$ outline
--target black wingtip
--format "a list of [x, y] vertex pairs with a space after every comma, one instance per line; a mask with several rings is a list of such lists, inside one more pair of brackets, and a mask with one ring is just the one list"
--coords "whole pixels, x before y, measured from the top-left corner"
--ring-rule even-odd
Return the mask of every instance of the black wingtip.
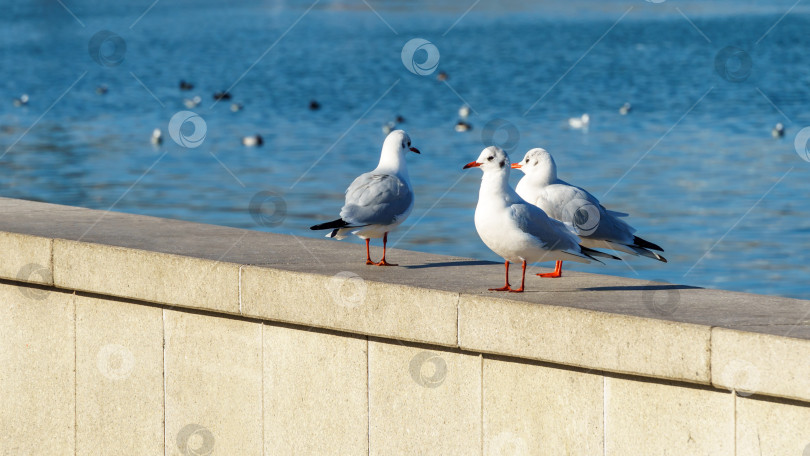
[[659, 246], [636, 236], [634, 236], [633, 241], [634, 245], [640, 247], [663, 252], [664, 250]]
[[336, 229], [342, 228], [348, 226], [348, 222], [341, 219], [337, 219], [332, 221], [320, 224], [314, 225], [309, 228], [312, 230]]
[[591, 257], [599, 257], [612, 259], [621, 261], [621, 258], [604, 252], [586, 247], [580, 245], [581, 252]]

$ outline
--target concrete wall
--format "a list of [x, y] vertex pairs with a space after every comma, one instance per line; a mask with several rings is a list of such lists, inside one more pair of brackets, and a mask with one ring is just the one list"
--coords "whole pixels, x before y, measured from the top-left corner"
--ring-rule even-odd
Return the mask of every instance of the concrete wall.
[[[786, 336], [773, 334], [781, 324], [749, 324], [755, 332], [706, 324], [548, 304], [554, 293], [521, 299], [486, 292], [425, 288], [392, 282], [408, 280], [409, 268], [339, 267], [323, 252], [321, 270], [333, 270], [332, 275], [291, 270], [289, 258], [276, 251], [272, 265], [239, 260], [267, 246], [302, 243], [315, 250], [330, 248], [349, 263], [361, 247], [258, 233], [235, 252], [215, 256], [170, 234], [173, 228], [195, 240], [207, 233], [244, 240], [251, 232], [125, 215], [104, 216], [152, 234], [135, 241], [110, 224], [97, 229], [119, 232], [113, 242], [78, 237], [101, 213], [5, 199], [0, 205], [19, 208], [15, 224], [0, 235], [0, 455], [284, 455], [288, 454], [393, 455], [810, 455], [810, 345], [803, 322]], [[418, 264], [446, 264], [463, 260], [393, 250], [389, 255]], [[723, 301], [710, 292], [684, 290], [678, 306], [694, 310], [700, 299]], [[467, 272], [464, 279], [485, 281], [500, 274], [500, 266], [481, 264], [487, 273]], [[778, 300], [782, 314], [810, 310], [808, 301]], [[594, 280], [625, 287], [623, 279], [572, 274], [575, 282]], [[435, 277], [453, 283], [444, 266], [429, 271]], [[747, 308], [744, 294], [729, 294], [741, 309]], [[51, 220], [52, 228], [37, 224], [38, 217]], [[152, 245], [121, 246], [147, 239]], [[390, 282], [376, 280], [390, 269]], [[159, 249], [185, 249], [185, 255]]]

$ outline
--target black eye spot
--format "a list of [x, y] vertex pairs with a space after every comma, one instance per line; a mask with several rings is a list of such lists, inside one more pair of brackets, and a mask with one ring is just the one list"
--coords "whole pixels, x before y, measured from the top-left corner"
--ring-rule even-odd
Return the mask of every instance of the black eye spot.
[[489, 161], [492, 161], [494, 158], [494, 156], [490, 156], [486, 159]]
[[505, 164], [505, 161], [501, 160], [499, 164], [501, 168], [503, 168]]

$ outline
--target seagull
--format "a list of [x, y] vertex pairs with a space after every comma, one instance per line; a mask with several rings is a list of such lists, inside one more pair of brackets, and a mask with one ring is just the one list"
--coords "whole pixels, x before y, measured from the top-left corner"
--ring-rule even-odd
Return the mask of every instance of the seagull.
[[219, 91], [221, 92], [216, 92], [213, 94], [213, 98], [218, 101], [221, 100], [229, 100], [231, 99], [231, 95], [229, 92], [225, 91]]
[[162, 138], [162, 133], [160, 129], [159, 128], [155, 128], [150, 139], [150, 142], [154, 145], [158, 145], [162, 144], [163, 139]]
[[230, 107], [230, 110], [233, 112], [237, 112], [243, 109], [243, 105], [240, 103], [232, 103]]
[[[541, 209], [527, 202], [512, 189], [508, 182], [511, 165], [507, 155], [500, 147], [490, 146], [483, 150], [477, 160], [466, 164], [463, 168], [481, 167], [483, 174], [474, 220], [477, 232], [486, 245], [505, 260], [506, 282], [503, 287], [489, 289], [494, 291], [524, 292], [526, 264], [539, 261], [566, 260], [588, 263], [592, 260], [602, 263], [596, 257], [620, 259], [614, 256], [580, 245], [579, 239], [569, 226], [551, 218]], [[510, 262], [522, 262], [522, 275], [520, 288], [513, 289], [509, 283], [508, 271]]]
[[393, 121], [389, 121], [391, 122], [386, 123], [382, 128], [383, 133], [387, 135], [394, 131], [397, 125], [397, 123]]
[[263, 138], [257, 134], [258, 135], [244, 136], [241, 141], [244, 146], [249, 147], [257, 147], [263, 145]]
[[462, 119], [466, 119], [469, 117], [471, 110], [469, 106], [465, 104], [460, 107], [458, 111], [459, 117]]
[[100, 95], [105, 95], [108, 91], [108, 87], [106, 84], [102, 84], [98, 86], [97, 86], [95, 90], [96, 93]]
[[448, 74], [444, 71], [439, 71], [439, 73], [437, 75], [437, 80], [440, 81], [445, 81], [449, 78]]
[[29, 96], [27, 94], [23, 94], [18, 98], [13, 99], [13, 103], [15, 107], [19, 107], [27, 105], [29, 100]]
[[194, 85], [184, 80], [182, 80], [179, 82], [179, 86], [180, 90], [192, 90], [194, 87]]
[[200, 104], [202, 100], [200, 96], [194, 96], [194, 97], [190, 99], [186, 98], [183, 102], [185, 106], [189, 109], [192, 109], [196, 107]]
[[620, 107], [619, 112], [622, 115], [627, 115], [632, 109], [632, 105], [628, 102], [626, 102]]
[[574, 129], [587, 129], [589, 124], [589, 119], [590, 121], [589, 115], [586, 113], [579, 117], [569, 118], [568, 122], [570, 127]]
[[469, 123], [463, 120], [459, 120], [456, 124], [454, 128], [456, 132], [466, 132], [472, 129], [472, 125]]
[[313, 110], [318, 110], [322, 107], [321, 106], [319, 102], [315, 100], [311, 100], [309, 104], [309, 109], [315, 111]]
[[774, 138], [779, 138], [783, 137], [785, 133], [785, 129], [783, 124], [781, 122], [776, 124], [773, 128], [771, 133]]
[[[528, 151], [522, 161], [512, 164], [512, 168], [521, 169], [525, 174], [516, 187], [517, 194], [530, 203], [538, 207], [554, 219], [572, 224], [582, 239], [581, 244], [589, 248], [605, 248], [647, 257], [664, 262], [668, 261], [652, 250], [663, 251], [659, 246], [634, 235], [635, 229], [619, 218], [629, 214], [609, 210], [600, 204], [597, 198], [582, 188], [574, 186], [557, 178], [556, 165], [550, 153], [540, 147]], [[561, 276], [562, 261], [558, 259], [553, 273], [537, 274], [542, 277], [556, 278]]]
[[[404, 130], [395, 130], [388, 135], [384, 141], [378, 166], [372, 171], [361, 175], [355, 179], [346, 191], [345, 203], [340, 213], [340, 218], [332, 221], [312, 226], [312, 230], [332, 229], [326, 237], [342, 239], [349, 233], [356, 235], [366, 241], [367, 265], [388, 266], [397, 266], [385, 260], [387, 234], [404, 221], [412, 210], [414, 199], [406, 165], [405, 156], [410, 151], [419, 154], [419, 150], [411, 146], [411, 140]], [[380, 262], [375, 263], [370, 259], [369, 244], [370, 238], [383, 238], [383, 255]]]

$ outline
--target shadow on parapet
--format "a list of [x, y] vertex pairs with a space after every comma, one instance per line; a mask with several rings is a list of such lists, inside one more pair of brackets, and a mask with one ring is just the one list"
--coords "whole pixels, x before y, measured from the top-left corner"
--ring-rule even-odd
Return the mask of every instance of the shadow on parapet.
[[664, 284], [660, 285], [649, 285], [627, 286], [615, 286], [595, 287], [581, 288], [580, 291], [630, 291], [639, 290], [637, 291], [649, 290], [653, 291], [658, 290], [670, 290], [693, 289], [702, 289], [702, 287], [698, 287], [685, 285], [669, 284]]
[[467, 266], [495, 265], [500, 264], [495, 262], [490, 261], [478, 260], [474, 260], [470, 261], [454, 261], [444, 262], [428, 263], [420, 265], [403, 266], [403, 268], [410, 269], [417, 269], [437, 267]]

